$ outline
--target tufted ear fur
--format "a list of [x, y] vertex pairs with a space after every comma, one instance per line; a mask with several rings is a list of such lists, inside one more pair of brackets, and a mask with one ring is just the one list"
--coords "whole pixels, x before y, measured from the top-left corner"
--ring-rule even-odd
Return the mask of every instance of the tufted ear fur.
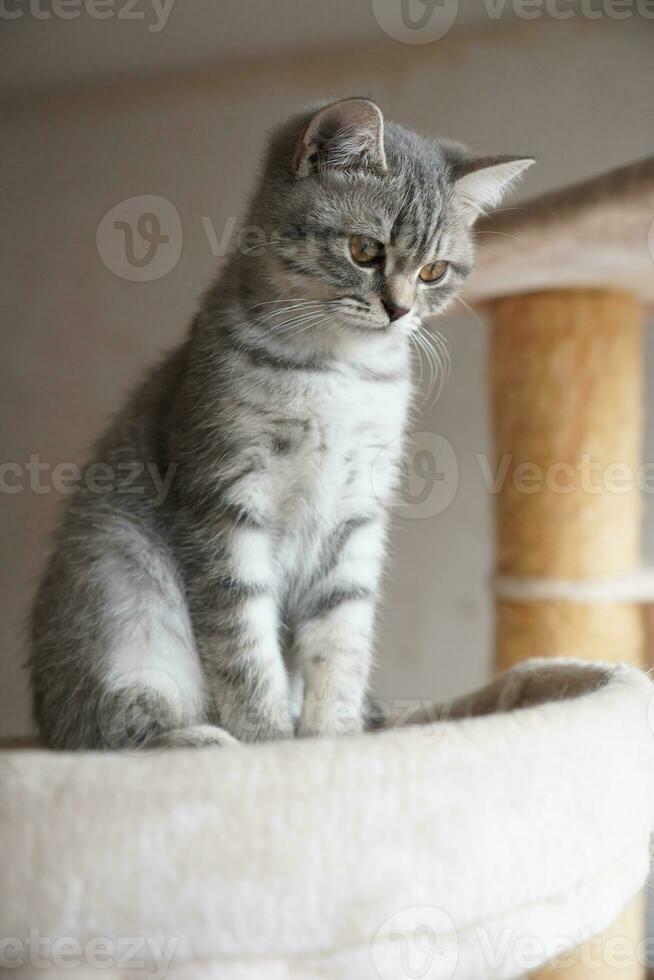
[[496, 207], [507, 193], [517, 182], [525, 170], [535, 162], [534, 158], [511, 157], [506, 157], [461, 159], [453, 165], [454, 189], [461, 202], [465, 207], [468, 218], [471, 224], [484, 213]]
[[329, 105], [318, 112], [311, 120], [303, 132], [296, 151], [294, 162], [297, 177], [303, 177], [322, 169], [335, 168], [344, 170], [365, 169], [385, 174], [387, 168], [384, 150], [384, 123], [382, 113], [372, 101], [362, 98], [351, 98]]

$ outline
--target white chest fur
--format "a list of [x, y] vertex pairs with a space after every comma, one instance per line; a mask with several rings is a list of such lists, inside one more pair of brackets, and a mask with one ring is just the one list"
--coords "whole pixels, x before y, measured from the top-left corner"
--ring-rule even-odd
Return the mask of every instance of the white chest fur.
[[346, 520], [375, 517], [386, 510], [396, 482], [411, 392], [408, 349], [398, 336], [363, 343], [345, 352], [338, 365], [328, 370], [273, 370], [265, 365], [253, 373], [252, 364], [236, 364], [233, 389], [245, 391], [252, 412], [232, 404], [231, 423], [239, 450], [235, 456], [221, 462], [222, 478], [234, 476], [229, 495], [230, 502], [247, 507], [274, 536], [277, 561], [289, 569], [310, 563], [326, 538]]
[[344, 372], [324, 377], [313, 377], [288, 404], [289, 417], [303, 419], [300, 436], [287, 447], [287, 451], [270, 459], [266, 482], [272, 521], [280, 530], [280, 551], [278, 558], [284, 566], [294, 567], [300, 557], [305, 567], [312, 564], [324, 539], [344, 521], [375, 515], [386, 508], [396, 482], [397, 464], [400, 459], [410, 392], [409, 379], [388, 381], [368, 380]]

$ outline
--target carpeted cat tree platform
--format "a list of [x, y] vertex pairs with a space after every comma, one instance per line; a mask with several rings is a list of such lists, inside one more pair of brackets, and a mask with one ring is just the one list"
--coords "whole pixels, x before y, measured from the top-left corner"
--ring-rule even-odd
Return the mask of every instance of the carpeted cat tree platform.
[[512, 668], [490, 686], [443, 709], [438, 719], [358, 737], [166, 752], [57, 754], [38, 750], [0, 750], [0, 975], [25, 980], [100, 976], [116, 980], [154, 973], [175, 980], [489, 980], [525, 976], [635, 980], [644, 976], [640, 889], [647, 875], [654, 814], [654, 687], [641, 671], [642, 635], [639, 603], [651, 597], [651, 580], [638, 572], [640, 495], [634, 473], [640, 464], [643, 302], [654, 302], [654, 261], [647, 244], [654, 212], [654, 159], [489, 219], [480, 229], [480, 264], [469, 286], [468, 299], [486, 306], [491, 322], [491, 391], [498, 463], [507, 458], [503, 484], [497, 495], [497, 656], [499, 669]]

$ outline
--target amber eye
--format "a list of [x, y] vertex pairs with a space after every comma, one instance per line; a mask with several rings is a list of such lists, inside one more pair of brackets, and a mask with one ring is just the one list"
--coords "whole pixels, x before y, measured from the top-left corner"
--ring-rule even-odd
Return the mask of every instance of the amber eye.
[[443, 279], [448, 269], [448, 262], [444, 260], [439, 260], [426, 265], [420, 270], [419, 277], [422, 282], [429, 283], [435, 283]]
[[383, 247], [382, 243], [363, 235], [355, 235], [350, 238], [350, 251], [353, 259], [360, 264], [368, 264], [382, 257], [383, 251]]

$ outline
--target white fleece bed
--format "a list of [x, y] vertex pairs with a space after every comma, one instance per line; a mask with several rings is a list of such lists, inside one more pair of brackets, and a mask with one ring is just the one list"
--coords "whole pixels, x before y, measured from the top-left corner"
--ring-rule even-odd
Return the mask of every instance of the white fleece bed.
[[[629, 668], [564, 661], [532, 661], [452, 707], [448, 720], [354, 737], [247, 746], [142, 753], [71, 754], [32, 750], [0, 750], [0, 936], [5, 938], [2, 978], [131, 977], [126, 958], [148, 962], [143, 971], [177, 980], [398, 980], [414, 975], [433, 980], [512, 978], [607, 927], [646, 879], [654, 811], [653, 686], [645, 675]], [[29, 936], [42, 938], [37, 969]], [[104, 957], [94, 943], [105, 938]]]

